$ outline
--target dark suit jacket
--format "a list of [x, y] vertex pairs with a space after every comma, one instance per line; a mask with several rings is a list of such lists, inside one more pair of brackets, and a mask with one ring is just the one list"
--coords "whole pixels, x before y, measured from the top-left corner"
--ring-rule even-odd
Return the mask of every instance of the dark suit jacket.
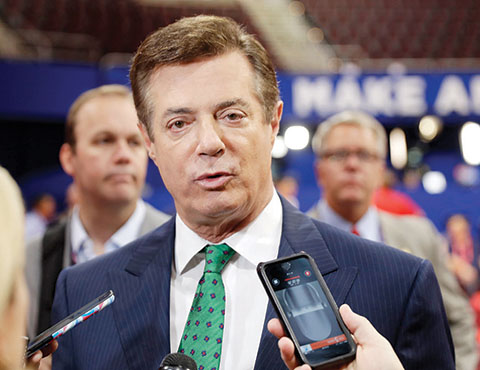
[[[390, 341], [406, 369], [455, 369], [452, 342], [437, 282], [430, 263], [406, 253], [365, 240], [309, 218], [282, 199], [284, 214], [279, 256], [286, 256], [304, 250], [315, 259], [338, 305], [348, 302], [353, 310], [367, 317], [382, 335]], [[169, 322], [170, 279], [175, 232], [175, 223], [173, 219], [154, 231], [113, 253], [64, 270], [58, 280], [53, 310], [53, 320], [57, 321], [108, 289], [113, 289], [117, 298], [112, 306], [68, 333], [60, 341], [60, 346], [54, 356], [53, 369], [157, 369], [163, 357], [170, 352]], [[266, 322], [276, 315], [269, 304], [260, 344], [255, 370], [276, 370], [285, 368], [278, 353], [277, 340], [266, 331]]]
[[[30, 312], [28, 334], [30, 336], [36, 335], [51, 326], [51, 313], [54, 296], [56, 281], [62, 269], [73, 264], [71, 257], [70, 228], [72, 219], [68, 216], [61, 219], [56, 223], [48, 227], [44, 235], [37, 239], [30, 241], [26, 246], [26, 254], [28, 262], [26, 272], [26, 277], [30, 294]], [[145, 203], [146, 211], [139, 232], [139, 237], [153, 230], [168, 220], [171, 217], [162, 212]]]

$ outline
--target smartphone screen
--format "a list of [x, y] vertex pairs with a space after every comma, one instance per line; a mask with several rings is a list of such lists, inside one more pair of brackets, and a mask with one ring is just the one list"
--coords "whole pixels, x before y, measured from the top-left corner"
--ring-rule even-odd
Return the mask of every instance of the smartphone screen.
[[307, 255], [302, 254], [292, 258], [282, 259], [264, 264], [264, 271], [266, 279], [276, 298], [276, 303], [283, 312], [283, 321], [288, 321], [288, 325], [298, 350], [310, 365], [321, 364], [335, 358], [355, 354], [355, 349], [352, 339], [340, 318], [333, 298], [328, 299], [327, 294], [331, 297], [325, 284], [316, 266], [312, 265], [311, 260]]
[[42, 332], [29, 343], [25, 355], [26, 359], [35, 353], [38, 350], [48, 345], [53, 340], [58, 338], [80, 323], [86, 320], [113, 302], [115, 298], [112, 290], [106, 292], [84, 306], [56, 324]]

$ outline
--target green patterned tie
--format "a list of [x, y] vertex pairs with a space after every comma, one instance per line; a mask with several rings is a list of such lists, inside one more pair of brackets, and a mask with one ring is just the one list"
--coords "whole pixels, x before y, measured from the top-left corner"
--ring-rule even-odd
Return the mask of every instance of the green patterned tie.
[[184, 353], [192, 357], [196, 362], [199, 370], [219, 370], [224, 325], [225, 305], [225, 290], [221, 275], [222, 270], [235, 252], [226, 244], [208, 245], [205, 248], [205, 267], [204, 272], [198, 284], [197, 288], [179, 347], [179, 352]]

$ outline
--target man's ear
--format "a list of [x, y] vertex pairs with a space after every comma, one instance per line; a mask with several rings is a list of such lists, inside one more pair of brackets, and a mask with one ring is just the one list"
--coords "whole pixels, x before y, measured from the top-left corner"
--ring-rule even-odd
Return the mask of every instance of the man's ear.
[[155, 148], [151, 139], [145, 126], [145, 125], [138, 121], [137, 125], [142, 135], [148, 154], [151, 159], [156, 163]]
[[317, 157], [314, 161], [313, 165], [315, 177], [318, 185], [320, 187], [322, 187], [322, 171], [323, 173], [322, 159], [318, 158]]
[[377, 178], [376, 189], [377, 189], [383, 186], [386, 174], [386, 164], [385, 160], [383, 160], [380, 165], [379, 168], [379, 172]]
[[281, 119], [283, 112], [283, 100], [282, 102], [281, 100], [277, 102], [270, 124], [272, 128], [272, 134], [271, 143], [273, 147], [273, 145], [276, 137], [279, 131], [279, 128]]
[[59, 154], [59, 159], [62, 167], [64, 171], [68, 174], [73, 177], [74, 173], [74, 163], [73, 165], [74, 157], [75, 155], [74, 150], [70, 144], [66, 143], [64, 143], [61, 147]]

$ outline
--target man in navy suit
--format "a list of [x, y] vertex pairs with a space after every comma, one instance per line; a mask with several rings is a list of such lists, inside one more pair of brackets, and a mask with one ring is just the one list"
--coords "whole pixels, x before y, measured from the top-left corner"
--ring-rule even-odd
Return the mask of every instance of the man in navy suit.
[[275, 316], [255, 271], [259, 262], [304, 251], [315, 259], [337, 303], [348, 303], [353, 310], [368, 319], [391, 344], [406, 369], [454, 369], [453, 347], [437, 282], [430, 262], [348, 234], [309, 218], [282, 199], [274, 190], [271, 172], [271, 151], [278, 130], [283, 108], [272, 63], [262, 45], [230, 19], [210, 15], [182, 19], [151, 34], [141, 45], [134, 58], [130, 73], [133, 93], [142, 131], [150, 157], [156, 164], [167, 188], [174, 198], [177, 214], [169, 222], [118, 251], [63, 271], [58, 280], [52, 318], [58, 320], [110, 288], [115, 292], [116, 300], [112, 307], [66, 334], [54, 358], [53, 369], [157, 369], [164, 355], [178, 350], [197, 284], [202, 276], [206, 245], [227, 244], [235, 253], [221, 273], [225, 289], [225, 315], [219, 370], [278, 369], [285, 367], [278, 350], [277, 340], [266, 328], [268, 320]]

